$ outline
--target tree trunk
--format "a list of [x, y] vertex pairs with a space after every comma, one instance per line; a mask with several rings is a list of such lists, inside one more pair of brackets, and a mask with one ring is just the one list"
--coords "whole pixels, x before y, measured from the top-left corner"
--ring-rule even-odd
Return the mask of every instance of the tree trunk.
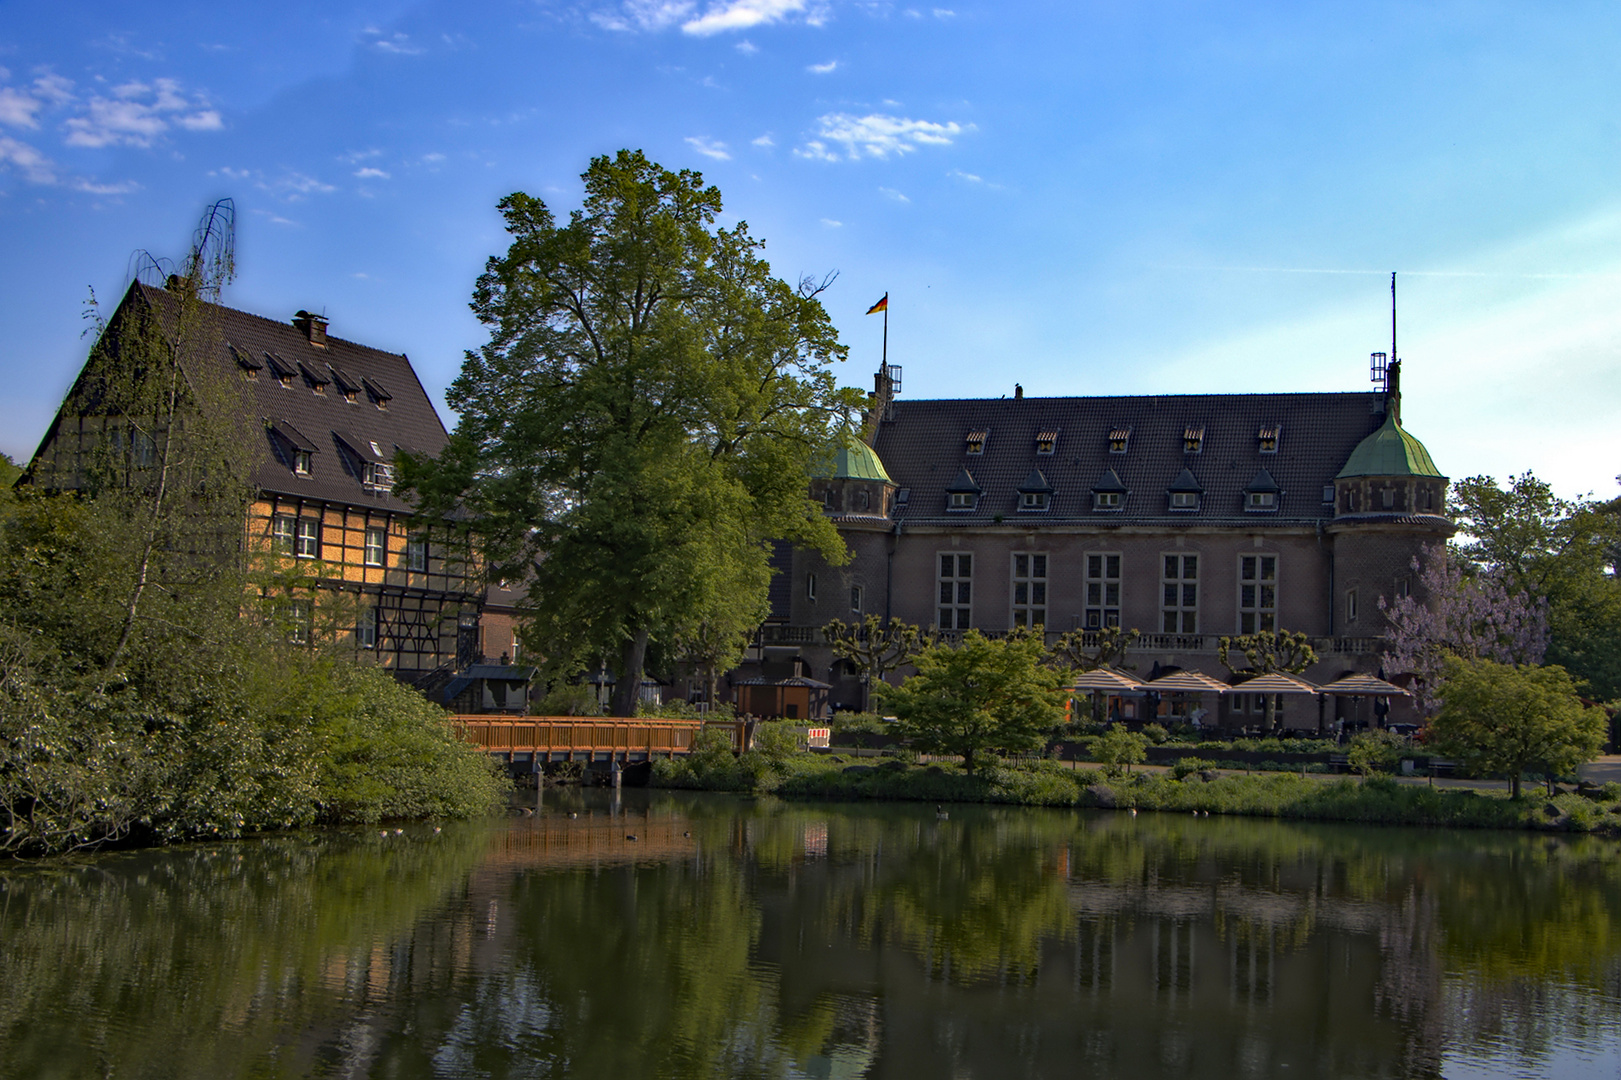
[[618, 717], [634, 717], [639, 699], [649, 635], [647, 630], [640, 629], [627, 641], [611, 701], [611, 715]]

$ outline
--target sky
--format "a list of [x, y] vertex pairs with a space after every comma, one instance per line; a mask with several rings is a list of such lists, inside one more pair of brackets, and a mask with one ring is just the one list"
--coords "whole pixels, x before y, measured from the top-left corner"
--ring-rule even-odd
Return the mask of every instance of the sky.
[[0, 451], [27, 460], [86, 355], [87, 299], [110, 309], [129, 283], [135, 251], [178, 258], [207, 204], [234, 199], [238, 272], [224, 302], [269, 317], [324, 311], [335, 335], [409, 355], [448, 425], [442, 391], [486, 336], [467, 304], [483, 261], [505, 249], [498, 199], [525, 190], [565, 215], [591, 158], [635, 147], [666, 167], [698, 169], [723, 192], [726, 223], [746, 219], [779, 277], [840, 275], [823, 299], [850, 352], [841, 380], [870, 389], [884, 327], [866, 308], [890, 294], [889, 353], [909, 398], [1051, 395], [1367, 390], [1369, 352], [1390, 349], [1390, 272], [1397, 270], [1404, 423], [1452, 478], [1534, 472], [1566, 497], [1617, 495], [1615, 436], [1621, 379], [1621, 4], [1216, 2], [896, 3], [825, 0], [631, 0], [128, 5], [0, 0]]

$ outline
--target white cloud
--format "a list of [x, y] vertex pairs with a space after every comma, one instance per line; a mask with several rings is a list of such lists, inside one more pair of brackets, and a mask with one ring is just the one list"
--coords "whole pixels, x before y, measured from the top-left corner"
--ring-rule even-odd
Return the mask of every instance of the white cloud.
[[290, 172], [274, 180], [259, 179], [255, 182], [257, 187], [284, 201], [298, 201], [310, 194], [327, 194], [336, 190], [334, 186], [304, 174], [296, 172]]
[[830, 228], [837, 228], [842, 227], [842, 222], [834, 219], [826, 218], [821, 218], [821, 224]]
[[773, 136], [768, 132], [752, 140], [752, 145], [763, 148], [770, 148], [776, 145]]
[[884, 187], [879, 187], [877, 191], [894, 201], [905, 203], [909, 203], [910, 199], [903, 193], [895, 189]]
[[982, 177], [959, 169], [952, 169], [946, 175], [957, 178], [969, 183], [978, 184], [983, 183]]
[[731, 155], [725, 143], [714, 140], [704, 136], [687, 137], [685, 141], [696, 149], [699, 153], [717, 160], [731, 160]]
[[64, 105], [74, 100], [72, 90], [74, 81], [47, 71], [36, 78], [34, 82], [34, 89], [37, 96], [56, 106]]
[[946, 19], [955, 17], [956, 13], [954, 10], [941, 8], [934, 8], [931, 13], [937, 18]]
[[628, 0], [623, 4], [622, 13], [596, 12], [590, 16], [591, 20], [606, 29], [617, 31], [629, 31], [636, 30], [655, 31], [665, 29], [690, 16], [696, 5], [690, 0]]
[[354, 177], [362, 179], [391, 179], [391, 175], [387, 172], [373, 167], [364, 167], [353, 173]]
[[835, 59], [822, 64], [817, 64], [809, 65], [806, 70], [812, 73], [819, 74], [829, 74], [835, 71], [839, 66], [839, 61]]
[[425, 164], [438, 164], [447, 159], [445, 154], [438, 152], [431, 152], [422, 156], [421, 161]]
[[0, 164], [16, 169], [27, 181], [37, 184], [54, 184], [57, 180], [54, 163], [35, 147], [8, 137], [0, 136]]
[[[66, 143], [71, 146], [98, 148], [113, 145], [149, 147], [174, 124], [190, 131], [214, 131], [223, 129], [223, 121], [218, 111], [208, 107], [206, 97], [194, 94], [188, 99], [177, 79], [159, 78], [149, 84], [136, 80], [112, 88], [110, 97], [92, 95], [79, 115], [69, 117], [63, 124], [67, 132]], [[72, 84], [53, 75], [36, 80], [36, 89], [62, 96]]]
[[27, 94], [10, 87], [0, 87], [0, 124], [37, 130], [38, 124], [33, 115], [43, 107], [43, 102]]
[[803, 12], [807, 6], [805, 0], [722, 0], [724, 2], [711, 4], [703, 15], [683, 23], [682, 29], [685, 33], [702, 36], [777, 22], [792, 14]]
[[973, 125], [960, 125], [954, 122], [941, 123], [877, 114], [858, 117], [844, 113], [826, 114], [818, 120], [817, 139], [808, 142], [795, 154], [818, 160], [838, 161], [838, 156], [827, 149], [827, 142], [842, 145], [849, 160], [857, 160], [865, 156], [883, 159], [908, 153], [920, 146], [948, 146], [961, 134], [974, 130]]
[[735, 47], [738, 51], [746, 55], [752, 55], [758, 52], [758, 47], [754, 45], [746, 39], [735, 44]]
[[287, 227], [302, 227], [299, 222], [283, 217], [272, 212], [261, 209], [253, 209], [253, 213], [264, 218], [270, 223]]
[[132, 180], [114, 184], [100, 184], [82, 179], [74, 182], [73, 186], [74, 190], [95, 195], [112, 196], [127, 194], [140, 189], [142, 186]]
[[413, 43], [408, 35], [398, 31], [389, 36], [377, 28], [369, 27], [361, 32], [372, 40], [367, 43], [377, 51], [397, 55], [411, 56], [420, 55], [427, 50]]

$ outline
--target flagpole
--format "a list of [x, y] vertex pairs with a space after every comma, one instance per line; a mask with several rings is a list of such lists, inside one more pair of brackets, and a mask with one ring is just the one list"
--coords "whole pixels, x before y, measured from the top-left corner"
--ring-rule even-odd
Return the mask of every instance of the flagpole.
[[884, 377], [888, 379], [887, 362], [887, 349], [888, 295], [886, 290], [885, 298], [886, 302], [883, 314], [884, 314], [883, 344], [881, 361]]

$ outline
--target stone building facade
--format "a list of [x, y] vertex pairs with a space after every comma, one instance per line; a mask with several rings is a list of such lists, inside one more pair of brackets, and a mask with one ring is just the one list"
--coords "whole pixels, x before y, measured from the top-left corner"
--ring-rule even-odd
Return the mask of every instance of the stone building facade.
[[[784, 553], [769, 622], [744, 678], [776, 671], [827, 682], [832, 708], [861, 707], [861, 688], [853, 670], [833, 658], [818, 630], [832, 618], [853, 622], [871, 613], [954, 634], [973, 628], [992, 635], [1039, 624], [1048, 635], [1121, 626], [1143, 632], [1128, 658], [1140, 678], [1186, 669], [1232, 680], [1217, 654], [1221, 636], [1284, 629], [1308, 634], [1321, 658], [1304, 676], [1318, 682], [1378, 669], [1385, 623], [1379, 604], [1415, 588], [1414, 557], [1453, 533], [1446, 511], [1447, 479], [1400, 421], [1400, 367], [1394, 364], [1376, 392], [1112, 397], [1012, 398], [908, 401], [897, 397], [887, 372], [879, 372], [864, 438], [811, 484], [812, 496], [837, 523], [853, 557], [845, 566], [831, 567], [812, 551]], [[1199, 707], [1227, 727], [1255, 726], [1265, 710], [1261, 696], [1234, 692], [1212, 701], [1161, 702], [1160, 713]], [[1372, 705], [1299, 699], [1281, 701], [1281, 725], [1310, 730]], [[1127, 715], [1145, 705], [1123, 700]]]

